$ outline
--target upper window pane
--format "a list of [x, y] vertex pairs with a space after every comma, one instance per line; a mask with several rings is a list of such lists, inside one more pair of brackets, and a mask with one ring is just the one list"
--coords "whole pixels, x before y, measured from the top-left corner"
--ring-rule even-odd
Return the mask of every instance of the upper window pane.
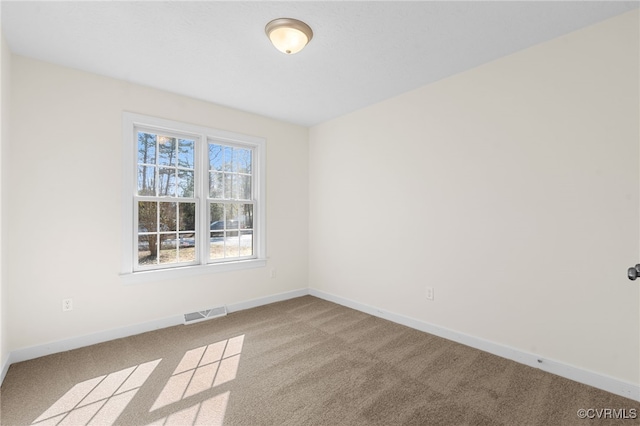
[[158, 140], [159, 144], [158, 164], [162, 165], [171, 166], [176, 166], [176, 139], [164, 136], [159, 136]]
[[210, 188], [209, 194], [211, 198], [219, 198], [217, 199], [223, 198], [223, 179], [224, 173], [214, 172], [210, 174], [209, 182]]
[[138, 174], [137, 191], [138, 195], [153, 196], [155, 195], [155, 176], [156, 167], [152, 166], [144, 165], [138, 165]]
[[251, 175], [239, 175], [237, 181], [236, 179], [236, 184], [237, 198], [241, 200], [251, 200]]
[[185, 168], [194, 169], [195, 140], [178, 139], [178, 167]]
[[194, 193], [194, 187], [195, 183], [194, 172], [189, 170], [184, 170], [178, 169], [178, 174], [177, 197], [193, 197]]
[[252, 149], [228, 146], [215, 143], [208, 143], [209, 165], [209, 197], [215, 199], [240, 200], [251, 200], [253, 195], [252, 189], [253, 155]]
[[172, 168], [163, 168], [159, 168], [159, 182], [158, 195], [172, 197], [176, 196], [176, 170]]
[[232, 170], [233, 158], [233, 148], [231, 147], [225, 146], [224, 149], [224, 171], [226, 172], [230, 172], [234, 170]]
[[239, 173], [243, 173], [250, 174], [252, 166], [251, 150], [245, 149], [240, 149], [236, 148], [234, 151], [234, 171]]
[[191, 198], [195, 197], [195, 150], [196, 144], [194, 139], [170, 137], [165, 135], [142, 131], [137, 131], [137, 160], [138, 164], [137, 191], [138, 196], [154, 196]]
[[137, 132], [138, 146], [138, 164], [156, 164], [156, 135], [148, 133], [142, 132]]
[[213, 170], [218, 171], [223, 171], [223, 163], [224, 165], [223, 156], [223, 151], [222, 146], [215, 144], [209, 144], [209, 169], [213, 171]]

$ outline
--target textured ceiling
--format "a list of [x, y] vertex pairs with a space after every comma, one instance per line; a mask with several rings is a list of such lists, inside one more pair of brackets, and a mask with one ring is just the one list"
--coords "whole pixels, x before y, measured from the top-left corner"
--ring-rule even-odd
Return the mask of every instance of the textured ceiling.
[[[306, 126], [316, 124], [435, 81], [638, 7], [638, 2], [362, 2], [215, 2], [211, 1], [187, 2], [23, 2], [1, 1], [2, 29], [11, 50], [17, 54], [165, 90]], [[305, 50], [287, 57], [272, 47], [264, 33], [264, 24], [278, 17], [292, 17], [305, 21], [313, 28], [314, 38]]]

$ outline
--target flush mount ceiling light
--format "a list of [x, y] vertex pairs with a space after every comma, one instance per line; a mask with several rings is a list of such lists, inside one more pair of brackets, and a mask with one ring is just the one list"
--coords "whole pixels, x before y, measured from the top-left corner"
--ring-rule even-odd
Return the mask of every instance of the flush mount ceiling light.
[[268, 23], [265, 28], [265, 31], [272, 43], [277, 49], [286, 54], [294, 54], [302, 50], [313, 37], [313, 33], [310, 27], [305, 23], [296, 19], [286, 18], [278, 18]]

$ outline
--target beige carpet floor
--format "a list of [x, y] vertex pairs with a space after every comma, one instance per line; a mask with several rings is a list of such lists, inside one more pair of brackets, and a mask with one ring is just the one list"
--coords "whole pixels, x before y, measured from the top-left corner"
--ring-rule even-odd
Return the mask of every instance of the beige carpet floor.
[[177, 326], [11, 365], [1, 389], [0, 421], [2, 425], [217, 425], [519, 425], [638, 425], [639, 419], [579, 419], [578, 409], [613, 410], [629, 418], [640, 411], [639, 403], [529, 367], [310, 296], [306, 296], [187, 326]]

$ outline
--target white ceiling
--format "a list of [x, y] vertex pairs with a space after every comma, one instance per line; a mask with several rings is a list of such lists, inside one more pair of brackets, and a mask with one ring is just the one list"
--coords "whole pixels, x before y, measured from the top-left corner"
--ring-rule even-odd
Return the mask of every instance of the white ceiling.
[[[161, 89], [306, 126], [316, 124], [435, 81], [638, 7], [638, 1], [576, 2], [433, 2], [429, 1], [285, 2], [206, 1], [132, 2], [27, 2], [1, 1], [2, 29], [11, 50], [17, 54]], [[287, 57], [272, 46], [263, 32], [266, 23], [278, 17], [291, 17], [306, 21], [314, 30], [314, 38], [305, 50]]]

